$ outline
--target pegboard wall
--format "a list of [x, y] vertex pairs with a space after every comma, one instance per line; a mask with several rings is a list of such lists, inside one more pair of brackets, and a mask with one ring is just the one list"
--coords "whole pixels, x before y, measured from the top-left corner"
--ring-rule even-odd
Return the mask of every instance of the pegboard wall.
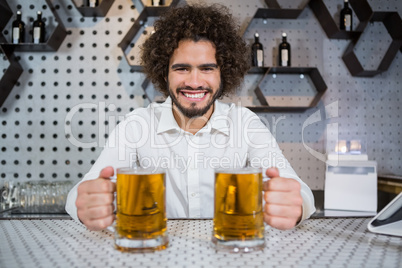
[[[145, 78], [143, 74], [133, 70], [118, 45], [140, 14], [132, 0], [115, 0], [106, 17], [83, 17], [76, 9], [71, 0], [52, 0], [53, 4], [68, 32], [67, 36], [57, 52], [15, 52], [24, 71], [0, 110], [0, 181], [55, 180], [79, 181], [90, 168], [101, 151], [107, 135], [126, 113], [149, 104], [141, 85]], [[366, 142], [369, 159], [378, 161], [378, 172], [382, 174], [402, 174], [401, 116], [400, 103], [402, 96], [401, 52], [396, 55], [388, 71], [371, 78], [352, 78], [341, 57], [350, 40], [329, 40], [311, 10], [307, 6], [297, 19], [252, 19], [257, 9], [267, 7], [263, 0], [234, 0], [228, 1], [208, 0], [207, 3], [217, 2], [228, 6], [238, 20], [244, 32], [244, 37], [250, 45], [257, 30], [265, 52], [264, 56], [265, 66], [277, 66], [277, 47], [281, 40], [281, 33], [286, 32], [292, 48], [292, 66], [317, 67], [329, 87], [317, 107], [299, 113], [258, 113], [270, 128], [291, 164], [302, 179], [314, 190], [324, 190], [325, 163], [305, 149], [310, 148], [323, 156], [326, 152], [327, 126], [336, 124], [339, 139], [360, 139]], [[354, 51], [365, 68], [377, 67], [391, 39], [382, 23], [369, 24]], [[263, 83], [272, 96], [281, 95], [284, 88], [289, 88], [303, 96], [311, 97], [311, 82], [306, 78], [289, 78], [278, 76]], [[259, 105], [254, 89], [262, 78], [262, 74], [248, 74], [243, 87], [230, 101], [234, 102], [243, 101], [245, 105]], [[15, 14], [19, 7], [23, 14], [23, 19], [28, 26], [32, 17], [47, 4], [44, 0], [6, 0]], [[402, 2], [398, 0], [370, 0], [369, 3], [374, 11], [396, 11], [402, 14]], [[336, 22], [343, 0], [324, 0]], [[278, 1], [284, 8], [296, 8], [304, 1]], [[10, 40], [11, 21], [2, 33]], [[309, 125], [309, 117], [320, 115], [322, 119]], [[5, 69], [8, 61], [0, 60], [1, 70]], [[48, 9], [43, 15], [49, 22], [51, 14]], [[152, 84], [146, 90], [152, 93]], [[359, 23], [355, 16], [354, 23]]]

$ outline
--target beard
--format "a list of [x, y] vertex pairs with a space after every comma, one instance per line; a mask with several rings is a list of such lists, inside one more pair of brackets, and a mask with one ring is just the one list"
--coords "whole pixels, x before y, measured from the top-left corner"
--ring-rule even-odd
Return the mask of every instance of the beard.
[[[173, 90], [169, 88], [169, 95], [171, 98], [173, 103], [179, 110], [182, 114], [188, 118], [193, 118], [200, 117], [207, 113], [216, 100], [221, 94], [222, 88], [222, 83], [219, 88], [216, 92], [212, 97], [205, 107], [197, 108], [196, 109], [196, 104], [195, 102], [191, 103], [190, 107], [188, 108], [181, 105], [175, 96], [172, 92]], [[184, 89], [189, 90], [196, 90], [190, 87], [181, 87], [176, 89], [176, 91], [177, 95], [181, 94], [180, 91]], [[205, 90], [209, 93], [207, 94], [212, 94], [213, 90], [210, 88], [197, 88], [200, 89]]]

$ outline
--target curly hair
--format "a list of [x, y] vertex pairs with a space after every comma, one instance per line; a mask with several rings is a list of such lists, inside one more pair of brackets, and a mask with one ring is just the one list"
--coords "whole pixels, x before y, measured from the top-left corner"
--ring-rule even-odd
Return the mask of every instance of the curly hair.
[[166, 96], [169, 95], [166, 79], [169, 68], [169, 61], [173, 53], [178, 46], [181, 40], [191, 40], [196, 42], [200, 40], [208, 40], [212, 42], [216, 49], [216, 58], [221, 74], [221, 83], [222, 87], [220, 97], [232, 95], [241, 84], [246, 73], [250, 67], [250, 49], [239, 34], [239, 27], [226, 7], [221, 5], [215, 4], [208, 6], [198, 4], [196, 5], [188, 5], [178, 8], [172, 8], [157, 20], [154, 25], [155, 31], [144, 43], [141, 48], [141, 64], [146, 75], [160, 92]]

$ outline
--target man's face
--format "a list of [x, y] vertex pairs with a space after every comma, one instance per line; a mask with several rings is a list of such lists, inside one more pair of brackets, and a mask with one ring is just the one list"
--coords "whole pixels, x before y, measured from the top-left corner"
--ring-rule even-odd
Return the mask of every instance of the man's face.
[[196, 42], [188, 40], [179, 41], [179, 46], [174, 52], [170, 60], [169, 65], [168, 81], [169, 93], [174, 105], [178, 108], [183, 115], [189, 118], [199, 117], [207, 113], [211, 114], [213, 110], [213, 104], [221, 89], [220, 71], [215, 57], [216, 49], [210, 41], [203, 40]]

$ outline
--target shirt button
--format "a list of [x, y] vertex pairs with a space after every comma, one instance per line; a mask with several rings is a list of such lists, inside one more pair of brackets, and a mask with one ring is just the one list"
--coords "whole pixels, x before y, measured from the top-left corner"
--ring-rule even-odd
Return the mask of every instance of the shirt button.
[[192, 193], [191, 195], [192, 197], [196, 197], [197, 195], [197, 193]]

